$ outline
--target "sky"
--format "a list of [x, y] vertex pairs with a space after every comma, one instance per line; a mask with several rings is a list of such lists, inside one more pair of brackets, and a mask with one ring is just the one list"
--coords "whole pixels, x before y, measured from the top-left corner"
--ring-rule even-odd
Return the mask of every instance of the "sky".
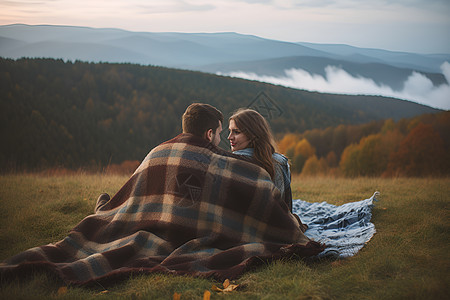
[[40, 24], [85, 26], [99, 28], [118, 28], [133, 31], [162, 32], [234, 32], [253, 35], [281, 41], [344, 44], [360, 47], [429, 54], [434, 53], [450, 53], [450, 0], [258, 0], [30, 0], [0, 0], [0, 25], [20, 23], [34, 25]]

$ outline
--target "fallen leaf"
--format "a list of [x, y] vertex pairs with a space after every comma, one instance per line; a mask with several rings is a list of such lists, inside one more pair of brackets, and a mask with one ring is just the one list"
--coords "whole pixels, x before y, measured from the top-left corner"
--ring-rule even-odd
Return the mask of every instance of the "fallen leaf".
[[175, 292], [173, 295], [173, 300], [180, 300], [181, 298], [181, 294]]
[[57, 292], [58, 297], [59, 296], [63, 295], [67, 293], [67, 287], [63, 286], [64, 287], [60, 287]]
[[214, 291], [220, 292], [224, 291], [223, 290], [214, 285], [213, 285], [211, 289]]
[[211, 292], [207, 290], [206, 289], [203, 296], [203, 300], [210, 300]]
[[230, 284], [230, 283], [229, 279], [226, 279], [223, 284], [223, 287], [226, 289]]
[[223, 292], [229, 292], [233, 291], [239, 287], [239, 285], [231, 284], [226, 287], [228, 288], [223, 289]]
[[233, 284], [232, 285], [228, 279], [226, 279], [223, 284], [223, 289], [218, 287], [214, 285], [212, 286], [212, 290], [219, 292], [221, 292], [225, 293], [230, 292], [236, 290], [239, 286], [240, 285]]

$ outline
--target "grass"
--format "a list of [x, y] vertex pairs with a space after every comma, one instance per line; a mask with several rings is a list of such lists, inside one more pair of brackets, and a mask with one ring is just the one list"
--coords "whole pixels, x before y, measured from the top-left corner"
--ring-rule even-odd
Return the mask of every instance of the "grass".
[[[211, 290], [212, 285], [221, 285], [213, 280], [157, 274], [134, 277], [114, 286], [91, 288], [70, 287], [60, 290], [64, 285], [59, 279], [44, 273], [31, 274], [28, 278], [12, 282], [2, 282], [0, 286], [0, 299], [172, 299], [174, 292], [181, 294], [181, 299], [202, 299], [205, 289], [212, 292], [211, 299], [438, 299], [447, 299], [450, 292], [449, 225], [450, 179], [414, 178], [359, 178], [355, 179], [335, 178], [312, 178], [294, 177], [292, 185], [294, 197], [313, 202], [326, 201], [337, 205], [370, 197], [376, 189], [381, 192], [381, 201], [374, 207], [372, 220], [378, 232], [367, 245], [355, 256], [347, 259], [334, 261], [307, 262], [302, 260], [285, 260], [266, 265], [245, 274], [236, 281], [240, 288], [228, 294], [221, 294]], [[83, 174], [62, 176], [19, 174], [0, 176], [0, 261], [31, 247], [58, 241], [85, 216], [92, 213], [97, 196], [104, 191], [113, 194], [127, 181], [128, 176]]]

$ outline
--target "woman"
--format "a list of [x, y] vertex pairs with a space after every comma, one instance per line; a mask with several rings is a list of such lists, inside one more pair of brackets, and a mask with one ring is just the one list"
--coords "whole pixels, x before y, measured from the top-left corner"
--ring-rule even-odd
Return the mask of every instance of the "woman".
[[275, 185], [280, 191], [283, 199], [292, 212], [292, 194], [290, 185], [291, 179], [290, 169], [287, 158], [281, 154], [275, 152], [276, 146], [269, 125], [263, 116], [256, 111], [251, 109], [239, 109], [229, 119], [229, 132], [228, 140], [230, 141], [231, 149], [234, 154], [253, 156], [257, 163], [265, 169], [270, 175]]

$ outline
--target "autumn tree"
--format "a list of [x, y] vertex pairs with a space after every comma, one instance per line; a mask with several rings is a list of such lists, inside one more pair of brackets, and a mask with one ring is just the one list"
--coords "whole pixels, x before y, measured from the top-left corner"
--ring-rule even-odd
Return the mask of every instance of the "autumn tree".
[[432, 126], [428, 124], [419, 123], [411, 131], [401, 142], [398, 150], [391, 155], [385, 175], [390, 176], [394, 175], [415, 176], [436, 175], [449, 174], [449, 154], [445, 150], [443, 140]]
[[299, 154], [307, 158], [308, 158], [314, 155], [315, 154], [315, 150], [311, 145], [308, 140], [307, 141], [304, 137], [303, 139], [296, 143], [294, 149], [294, 155], [299, 155]]
[[386, 170], [391, 153], [397, 150], [399, 142], [403, 136], [396, 130], [385, 131], [385, 135], [380, 133], [367, 136], [360, 141], [359, 144], [353, 144], [345, 149], [340, 162], [341, 171], [347, 176], [380, 176]]
[[286, 154], [288, 149], [289, 149], [295, 146], [295, 145], [299, 140], [299, 135], [291, 133], [289, 133], [285, 135], [284, 136], [277, 144], [278, 150], [281, 153]]
[[338, 159], [334, 151], [330, 151], [327, 155], [325, 159], [326, 159], [327, 165], [332, 168], [336, 167], [338, 164]]
[[325, 158], [321, 157], [323, 158], [318, 159], [316, 155], [312, 155], [314, 156], [309, 157], [305, 163], [301, 174], [303, 176], [310, 176], [325, 175], [328, 171], [329, 168]]
[[345, 176], [354, 177], [360, 175], [359, 172], [360, 168], [359, 163], [360, 149], [358, 145], [356, 144], [351, 144], [345, 148], [342, 154], [339, 166], [342, 172]]

